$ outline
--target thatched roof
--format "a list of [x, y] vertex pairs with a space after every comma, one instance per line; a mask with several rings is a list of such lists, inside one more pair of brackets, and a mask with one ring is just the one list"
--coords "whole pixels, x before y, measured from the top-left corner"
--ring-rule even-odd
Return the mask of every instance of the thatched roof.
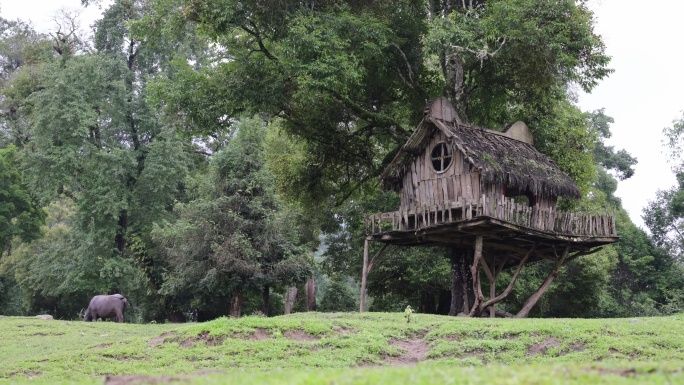
[[431, 102], [426, 111], [426, 116], [380, 177], [384, 183], [384, 187], [398, 189], [405, 170], [416, 157], [424, 151], [432, 136], [439, 130], [444, 133], [454, 148], [462, 153], [465, 160], [480, 172], [482, 183], [501, 184], [523, 192], [528, 191], [537, 196], [580, 197], [581, 193], [572, 179], [560, 170], [554, 162], [536, 149], [529, 143], [511, 138], [509, 134], [462, 124], [449, 104], [445, 108], [446, 98], [440, 98]]

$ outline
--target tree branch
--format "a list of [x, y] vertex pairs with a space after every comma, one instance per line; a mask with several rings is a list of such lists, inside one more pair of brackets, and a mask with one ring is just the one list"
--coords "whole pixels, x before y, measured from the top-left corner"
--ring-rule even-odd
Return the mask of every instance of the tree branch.
[[[328, 92], [340, 102], [357, 114], [361, 118], [371, 121], [378, 126], [385, 127], [399, 128], [401, 134], [406, 135], [410, 132], [398, 123], [388, 116], [383, 114], [369, 111], [360, 105], [345, 97], [336, 91], [329, 88], [324, 88], [324, 90]], [[391, 129], [390, 133], [394, 134]]]
[[279, 63], [278, 58], [271, 54], [269, 50], [264, 46], [263, 40], [256, 24], [250, 20], [249, 23], [253, 29], [253, 30], [244, 25], [240, 26], [243, 30], [251, 35], [255, 38], [259, 48], [258, 52], [262, 52], [265, 56], [274, 62]]
[[519, 263], [513, 276], [506, 289], [499, 295], [485, 302], [481, 307], [480, 313], [486, 308], [495, 304], [503, 300], [509, 295], [512, 290], [520, 272], [525, 263], [536, 248], [538, 246], [535, 244], [527, 253], [523, 259]]

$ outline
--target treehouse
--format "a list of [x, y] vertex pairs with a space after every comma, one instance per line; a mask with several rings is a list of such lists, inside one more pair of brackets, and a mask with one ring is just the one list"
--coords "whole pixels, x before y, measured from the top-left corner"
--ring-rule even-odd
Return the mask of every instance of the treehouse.
[[[523, 122], [517, 122], [503, 132], [480, 128], [462, 123], [449, 101], [442, 97], [430, 102], [424, 112], [424, 118], [381, 175], [383, 188], [398, 191], [401, 203], [397, 211], [366, 216], [367, 233], [362, 284], [364, 290], [368, 271], [368, 241], [380, 242], [386, 245], [415, 246], [441, 245], [472, 250], [472, 278], [474, 299], [467, 303], [466, 315], [478, 315], [488, 306], [495, 315], [494, 304], [507, 296], [522, 265], [545, 259], [557, 261], [549, 278], [547, 288], [564, 262], [597, 251], [601, 246], [618, 241], [614, 218], [607, 215], [590, 215], [558, 211], [556, 207], [559, 198], [579, 198], [581, 194], [574, 182], [549, 158], [535, 149], [531, 132]], [[495, 283], [499, 271], [517, 266], [516, 273], [507, 290], [499, 296], [495, 295]], [[485, 301], [480, 288], [480, 270], [485, 273], [490, 285], [490, 299]], [[542, 287], [536, 295], [541, 296], [546, 289]], [[530, 298], [532, 307], [539, 298]], [[527, 310], [517, 316], [526, 316]]]

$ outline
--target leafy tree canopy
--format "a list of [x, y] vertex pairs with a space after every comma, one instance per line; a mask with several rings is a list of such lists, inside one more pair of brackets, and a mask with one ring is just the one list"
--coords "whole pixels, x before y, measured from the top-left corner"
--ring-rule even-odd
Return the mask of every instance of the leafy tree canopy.
[[582, 184], [593, 178], [590, 149], [581, 144], [592, 139], [585, 126], [577, 129], [577, 145], [567, 146], [556, 141], [563, 138], [568, 85], [575, 83], [588, 90], [610, 72], [601, 38], [593, 33], [593, 18], [583, 2], [570, 1], [542, 2], [527, 0], [506, 1], [446, 2], [407, 0], [379, 1], [314, 1], [152, 0], [152, 13], [136, 26], [138, 33], [151, 39], [160, 31], [171, 36], [191, 22], [218, 44], [213, 65], [198, 67], [179, 62], [176, 72], [183, 74], [175, 85], [157, 87], [168, 113], [185, 115], [197, 132], [211, 133], [227, 120], [248, 110], [282, 117], [284, 131], [304, 140], [303, 167], [298, 168], [303, 198], [313, 203], [332, 199], [339, 204], [366, 182], [375, 178], [418, 122], [427, 98], [448, 94], [464, 118], [487, 127], [503, 127], [517, 120], [526, 120], [548, 149], [557, 148], [552, 157]]
[[0, 255], [4, 252], [5, 246], [9, 252], [9, 243], [14, 236], [19, 237], [24, 241], [30, 241], [41, 236], [40, 228], [47, 215], [45, 211], [39, 207], [23, 183], [18, 168], [17, 149], [13, 146], [8, 147], [0, 150], [0, 245], [3, 249]]

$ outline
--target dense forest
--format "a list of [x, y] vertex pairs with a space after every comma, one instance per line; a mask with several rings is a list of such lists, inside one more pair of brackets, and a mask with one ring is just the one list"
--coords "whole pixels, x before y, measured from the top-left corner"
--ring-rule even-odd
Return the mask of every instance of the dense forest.
[[[94, 294], [124, 293], [132, 305], [127, 318], [135, 322], [184, 321], [189, 309], [198, 309], [201, 321], [224, 315], [261, 314], [270, 316], [297, 311], [357, 311], [365, 214], [397, 209], [398, 194], [381, 190], [377, 177], [410, 135], [430, 97], [447, 96], [464, 121], [499, 130], [520, 119], [530, 125], [536, 146], [576, 181], [584, 197], [561, 202], [562, 209], [615, 215], [620, 242], [568, 263], [532, 313], [536, 317], [613, 317], [667, 315], [684, 307], [684, 236], [684, 116], [665, 129], [666, 145], [679, 185], [644, 200], [644, 218], [649, 234], [633, 224], [615, 194], [618, 181], [632, 177], [637, 160], [626, 151], [606, 145], [613, 119], [602, 110], [582, 111], [574, 104], [578, 90], [588, 92], [612, 72], [602, 39], [593, 32], [594, 18], [584, 1], [496, 0], [114, 0], [90, 31], [80, 29], [77, 15], [62, 12], [50, 34], [42, 34], [23, 21], [0, 18], [0, 303], [0, 315], [26, 315], [46, 312], [62, 318], [75, 319]], [[409, 305], [424, 313], [449, 313], [451, 269], [447, 251], [439, 248], [403, 248], [390, 246], [368, 277], [369, 311], [398, 311]], [[542, 261], [524, 269], [511, 296], [501, 306], [503, 310], [518, 308], [543, 279], [548, 268]], [[97, 6], [97, 0], [83, 0], [85, 6]]]

